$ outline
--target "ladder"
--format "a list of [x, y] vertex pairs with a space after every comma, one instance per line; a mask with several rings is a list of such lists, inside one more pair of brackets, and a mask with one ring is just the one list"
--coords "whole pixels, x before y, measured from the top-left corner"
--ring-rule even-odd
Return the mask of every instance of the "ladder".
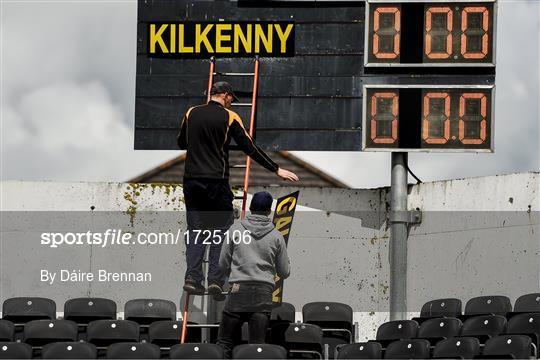
[[[210, 64], [207, 91], [207, 102], [210, 101], [210, 91], [213, 84], [215, 76], [235, 76], [244, 77], [249, 76], [253, 77], [253, 83], [251, 99], [251, 103], [233, 103], [232, 106], [243, 107], [251, 107], [250, 114], [249, 135], [252, 139], [254, 135], [257, 100], [257, 96], [259, 72], [259, 67], [260, 63], [259, 56], [255, 56], [254, 61], [254, 69], [252, 73], [230, 72], [216, 72], [215, 67], [216, 62], [214, 57], [210, 57]], [[244, 219], [246, 214], [247, 204], [247, 198], [249, 187], [251, 160], [250, 156], [246, 156], [245, 164], [232, 166], [235, 168], [245, 168], [243, 191], [243, 196], [235, 196], [235, 199], [242, 199], [241, 218]], [[186, 293], [183, 315], [183, 319], [181, 337], [180, 343], [184, 344], [187, 331], [188, 315], [190, 298], [190, 294]], [[203, 294], [208, 296], [208, 293]]]

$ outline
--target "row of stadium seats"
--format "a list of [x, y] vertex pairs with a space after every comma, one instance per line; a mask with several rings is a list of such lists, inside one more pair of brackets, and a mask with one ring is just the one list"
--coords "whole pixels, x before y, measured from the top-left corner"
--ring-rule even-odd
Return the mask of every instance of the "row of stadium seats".
[[[467, 301], [464, 312], [462, 314], [462, 303], [459, 299], [451, 298], [429, 301], [421, 309], [420, 318], [439, 317], [444, 316], [455, 317], [490, 313], [504, 315], [511, 313], [536, 312], [540, 307], [540, 294], [534, 293], [520, 296], [513, 307], [508, 296], [485, 296], [475, 297]], [[31, 320], [42, 319], [56, 319], [57, 304], [51, 299], [36, 297], [18, 297], [4, 300], [2, 308], [3, 319], [12, 321], [16, 323], [23, 323]], [[76, 298], [65, 301], [62, 318], [83, 324], [100, 319], [117, 319], [117, 305], [113, 300], [102, 298]], [[154, 321], [161, 320], [176, 320], [176, 306], [174, 302], [160, 299], [136, 299], [127, 301], [124, 307], [124, 319], [136, 321], [141, 324], [149, 324]], [[338, 318], [352, 318], [352, 310], [349, 306], [336, 308], [330, 311], [326, 309], [321, 310], [320, 307], [323, 302], [312, 302], [303, 306], [302, 310], [303, 318], [317, 317], [321, 312], [325, 315], [339, 313]], [[288, 304], [287, 311], [295, 312], [294, 306]]]
[[[149, 343], [125, 342], [110, 344], [101, 356], [99, 350], [94, 344], [83, 342], [56, 342], [45, 345], [42, 349], [39, 358], [44, 359], [95, 359], [99, 358], [114, 359], [158, 359], [162, 358], [179, 359], [224, 359], [223, 350], [220, 346], [209, 343], [193, 343], [177, 344], [164, 352], [159, 346]], [[286, 359], [287, 351], [281, 346], [269, 344], [248, 344], [235, 347], [233, 353], [233, 359]], [[15, 342], [0, 342], [0, 359], [30, 359], [37, 356], [32, 347], [25, 343]]]
[[[486, 296], [473, 298], [466, 303], [465, 314], [461, 314], [461, 302], [456, 299], [445, 299], [430, 301], [423, 306], [420, 316], [411, 320], [393, 321], [382, 324], [378, 329], [376, 339], [368, 344], [352, 344], [355, 339], [352, 307], [341, 303], [327, 302], [315, 302], [306, 304], [302, 309], [303, 323], [295, 323], [295, 310], [293, 305], [285, 303], [273, 310], [269, 329], [267, 342], [283, 346], [289, 357], [296, 353], [304, 357], [311, 356], [318, 358], [323, 356], [343, 358], [354, 350], [360, 350], [369, 356], [374, 344], [380, 345], [381, 355], [393, 354], [408, 341], [407, 350], [418, 350], [417, 340], [421, 339], [430, 345], [430, 355], [436, 356], [435, 349], [445, 341], [453, 340], [461, 345], [476, 341], [479, 345], [478, 352], [483, 351], [489, 340], [500, 335], [523, 335], [529, 338], [532, 346], [526, 350], [531, 354], [536, 354], [540, 332], [540, 293], [520, 296], [513, 309], [508, 298], [503, 296]], [[93, 298], [80, 298], [67, 301], [64, 310], [64, 319], [56, 319], [54, 301], [41, 298], [14, 298], [4, 301], [3, 318], [0, 322], [0, 341], [22, 341], [37, 349], [52, 342], [63, 341], [86, 341], [101, 348], [124, 342], [148, 342], [164, 349], [179, 343], [181, 322], [176, 320], [176, 308], [173, 302], [162, 300], [134, 300], [127, 302], [124, 311], [125, 320], [117, 320], [116, 306], [112, 300]], [[201, 328], [189, 328], [187, 342], [192, 343], [201, 342]], [[513, 346], [527, 343], [508, 339]], [[342, 344], [351, 344], [336, 353], [336, 349]], [[215, 343], [215, 334], [211, 333], [210, 341]]]

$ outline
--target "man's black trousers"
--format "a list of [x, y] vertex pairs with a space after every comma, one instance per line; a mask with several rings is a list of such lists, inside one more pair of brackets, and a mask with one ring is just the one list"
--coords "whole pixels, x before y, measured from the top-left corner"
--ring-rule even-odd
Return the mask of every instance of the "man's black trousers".
[[201, 283], [205, 280], [202, 270], [202, 263], [207, 245], [210, 247], [209, 256], [208, 283], [215, 282], [222, 286], [226, 278], [219, 268], [219, 259], [222, 241], [225, 237], [224, 234], [232, 224], [234, 220], [233, 208], [232, 204], [234, 197], [227, 180], [211, 179], [194, 179], [184, 178], [183, 189], [187, 215], [187, 226], [188, 234], [186, 238], [186, 255], [187, 267], [185, 277], [189, 277]]
[[248, 322], [249, 330], [249, 344], [255, 343], [260, 344], [265, 343], [266, 336], [269, 319], [273, 307], [272, 298], [273, 286], [269, 284], [261, 282], [242, 282], [230, 284], [230, 292], [225, 303], [218, 333], [218, 339], [217, 344], [221, 346], [224, 350], [226, 360], [232, 358], [232, 351], [234, 347], [238, 342], [239, 335], [241, 334], [241, 328], [244, 322]]

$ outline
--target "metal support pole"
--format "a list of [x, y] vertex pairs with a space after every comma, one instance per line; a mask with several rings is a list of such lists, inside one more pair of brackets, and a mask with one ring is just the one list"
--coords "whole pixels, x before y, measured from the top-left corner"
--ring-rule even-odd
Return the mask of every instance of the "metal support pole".
[[[397, 320], [406, 319], [407, 303], [406, 295], [407, 287], [407, 253], [408, 231], [408, 223], [390, 216], [391, 228], [391, 233], [389, 249], [390, 277], [390, 320]], [[391, 159], [391, 210], [392, 214], [403, 213], [407, 212], [407, 162], [408, 154], [405, 152], [393, 152]]]

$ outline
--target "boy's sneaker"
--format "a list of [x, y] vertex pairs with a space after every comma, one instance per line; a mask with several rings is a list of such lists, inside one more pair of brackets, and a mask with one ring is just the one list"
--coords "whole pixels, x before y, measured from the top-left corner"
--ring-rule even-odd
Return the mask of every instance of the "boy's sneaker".
[[226, 295], [224, 293], [223, 295], [223, 290], [221, 286], [217, 283], [213, 282], [211, 282], [208, 287], [208, 293], [213, 296], [213, 299], [217, 301], [222, 301], [226, 299]]
[[183, 287], [184, 290], [190, 294], [197, 295], [204, 295], [205, 291], [205, 289], [203, 285], [195, 280], [189, 277], [185, 279], [185, 283]]

